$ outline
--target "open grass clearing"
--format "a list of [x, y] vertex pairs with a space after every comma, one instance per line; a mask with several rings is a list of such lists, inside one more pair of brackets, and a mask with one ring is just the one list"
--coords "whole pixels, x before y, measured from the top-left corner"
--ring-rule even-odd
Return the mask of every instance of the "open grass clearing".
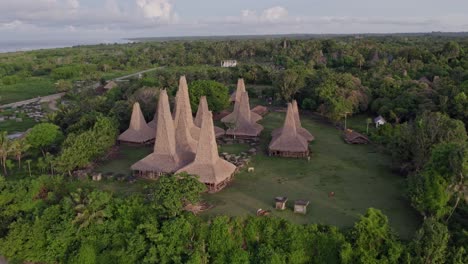
[[[316, 141], [311, 143], [312, 158], [310, 162], [302, 159], [289, 159], [267, 156], [265, 151], [270, 139], [270, 132], [283, 124], [284, 113], [270, 113], [261, 122], [265, 127], [261, 137], [262, 152], [253, 157], [250, 166], [255, 168], [255, 172], [249, 173], [244, 170], [235, 176], [233, 182], [220, 192], [215, 194], [206, 194], [202, 197], [215, 207], [203, 213], [202, 217], [221, 215], [239, 216], [254, 215], [259, 208], [272, 210], [272, 215], [285, 218], [299, 224], [316, 223], [334, 225], [341, 227], [351, 227], [358, 218], [370, 207], [380, 209], [388, 216], [391, 226], [404, 238], [410, 237], [418, 227], [421, 219], [404, 197], [404, 178], [391, 172], [391, 158], [379, 152], [371, 145], [349, 145], [344, 143], [338, 130], [332, 126], [311, 118], [302, 117], [303, 125], [316, 137]], [[130, 175], [130, 165], [144, 157], [152, 151], [152, 146], [140, 147], [121, 145], [118, 157], [102, 163], [96, 170], [103, 173]], [[146, 181], [140, 180], [131, 186], [126, 182], [96, 183], [104, 189], [125, 195], [143, 186]], [[310, 201], [307, 215], [297, 215], [292, 212], [294, 199], [306, 199]], [[247, 144], [220, 145], [219, 152], [238, 153], [249, 149]], [[275, 196], [287, 196], [289, 200], [287, 210], [280, 212], [273, 209]], [[335, 197], [329, 197], [329, 192], [335, 192]]]
[[9, 85], [5, 85], [0, 82], [0, 105], [11, 103], [15, 102], [34, 98], [40, 96], [50, 95], [57, 92], [54, 83], [54, 81], [48, 78], [38, 77], [29, 77], [15, 84]]

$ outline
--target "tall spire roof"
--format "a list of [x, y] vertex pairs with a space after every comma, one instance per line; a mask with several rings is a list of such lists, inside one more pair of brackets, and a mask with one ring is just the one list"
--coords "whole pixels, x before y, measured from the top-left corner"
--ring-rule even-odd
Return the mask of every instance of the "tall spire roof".
[[231, 94], [230, 101], [238, 102], [240, 101], [242, 92], [246, 92], [245, 83], [244, 84], [244, 79], [240, 78], [238, 80], [236, 91], [235, 91]]
[[154, 130], [147, 125], [139, 104], [137, 101], [133, 106], [133, 109], [131, 118], [129, 128], [118, 137], [118, 140], [127, 142], [138, 143], [142, 143], [147, 142], [155, 138]]
[[184, 172], [194, 175], [198, 175], [200, 181], [206, 184], [218, 184], [230, 178], [236, 169], [235, 165], [232, 164], [220, 158], [219, 158], [217, 146], [215, 138], [213, 121], [211, 112], [208, 111], [203, 114], [200, 137], [197, 148], [197, 153], [194, 161], [188, 165], [180, 169], [177, 173]]
[[[224, 123], [235, 123], [239, 114], [239, 112], [241, 109], [241, 99], [243, 94], [248, 92], [245, 91], [245, 86], [243, 92], [239, 92], [240, 99], [235, 101], [234, 107], [234, 111], [220, 120]], [[262, 119], [262, 116], [250, 110], [250, 106], [249, 103], [243, 105], [243, 108], [246, 109], [248, 108], [249, 111], [251, 111], [251, 119], [254, 123]], [[247, 100], [248, 98], [248, 93], [247, 95]], [[243, 80], [242, 83], [243, 85]]]
[[157, 113], [158, 113], [158, 125], [156, 129], [156, 138], [153, 153], [141, 160], [131, 166], [132, 170], [157, 172], [164, 173], [170, 173], [175, 171], [179, 168], [184, 165], [178, 155], [176, 149], [176, 145], [174, 125], [171, 115], [168, 98], [166, 90], [162, 90], [160, 94]]
[[152, 120], [149, 123], [148, 121], [148, 126], [154, 129], [157, 127], [157, 123], [158, 109], [158, 104], [156, 107], [155, 113]]
[[[198, 108], [195, 119], [194, 118], [194, 123], [197, 127], [201, 128], [202, 122], [203, 114], [209, 111], [206, 96], [202, 96], [200, 99], [199, 105]], [[216, 126], [214, 126], [214, 129], [216, 137], [219, 137], [225, 134], [225, 132], [223, 129]]]
[[295, 123], [296, 127], [298, 133], [308, 141], [312, 141], [315, 139], [314, 137], [309, 131], [302, 127], [300, 119], [298, 107], [297, 102], [296, 100], [293, 100], [292, 103], [293, 110]]
[[258, 136], [263, 129], [263, 126], [257, 124], [252, 117], [255, 114], [250, 111], [249, 98], [247, 92], [243, 92], [241, 98], [236, 118], [233, 123], [234, 127], [227, 130], [226, 135], [244, 136], [253, 137]]
[[269, 146], [270, 150], [286, 152], [308, 152], [308, 144], [307, 140], [297, 133], [294, 117], [294, 113], [292, 104], [288, 102], [288, 106], [283, 128], [282, 126], [281, 132], [274, 136]]
[[185, 76], [181, 76], [179, 82], [179, 88], [176, 97], [175, 111], [175, 115], [174, 122], [176, 131], [179, 124], [183, 124], [178, 119], [183, 119], [191, 134], [194, 139], [198, 141], [200, 129], [194, 125], [192, 112], [189, 95], [187, 82]]

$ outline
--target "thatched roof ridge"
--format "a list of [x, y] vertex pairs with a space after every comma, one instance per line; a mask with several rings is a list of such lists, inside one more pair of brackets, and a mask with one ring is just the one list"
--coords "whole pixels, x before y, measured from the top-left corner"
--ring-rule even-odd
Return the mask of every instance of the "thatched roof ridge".
[[[299, 112], [296, 100], [292, 100], [292, 106], [294, 115], [294, 119], [297, 133], [307, 140], [307, 141], [311, 141], [315, 140], [314, 136], [307, 130], [306, 129], [302, 127], [300, 119]], [[283, 128], [283, 126], [272, 131], [271, 135], [276, 138], [281, 132]]]
[[226, 134], [231, 135], [242, 136], [246, 136], [253, 137], [258, 136], [264, 127], [256, 123], [252, 118], [253, 113], [250, 110], [248, 93], [243, 91], [242, 95], [237, 116], [234, 122], [234, 127], [227, 130]]
[[156, 129], [156, 138], [154, 148], [154, 152], [131, 166], [132, 170], [170, 173], [175, 171], [184, 165], [176, 152], [176, 146], [174, 124], [171, 115], [168, 98], [166, 90], [162, 90], [160, 94], [158, 105], [158, 125]]
[[155, 138], [155, 133], [153, 129], [147, 125], [139, 104], [137, 101], [133, 106], [133, 109], [131, 118], [129, 128], [118, 137], [118, 140], [128, 142], [137, 143], [141, 143], [149, 141]]
[[[248, 93], [244, 91], [240, 93], [241, 98], [237, 101], [235, 101], [234, 108], [233, 112], [229, 114], [221, 119], [221, 122], [226, 123], [235, 123], [239, 114], [241, 103], [242, 94], [247, 93], [247, 97], [248, 97]], [[246, 104], [248, 105], [244, 105], [244, 108], [248, 108], [251, 113], [251, 120], [254, 122], [256, 122], [262, 119], [263, 117], [260, 115], [250, 110], [250, 104]]]
[[179, 82], [179, 87], [178, 91], [176, 95], [175, 114], [174, 122], [176, 131], [178, 128], [178, 124], [181, 124], [178, 119], [185, 119], [185, 122], [192, 136], [196, 140], [198, 140], [200, 132], [200, 129], [194, 125], [192, 112], [189, 95], [187, 82], [185, 76], [181, 76]]
[[293, 99], [292, 104], [294, 114], [294, 118], [297, 132], [308, 141], [312, 141], [315, 139], [314, 137], [309, 131], [302, 127], [302, 125], [300, 119], [299, 111], [297, 101]]
[[237, 83], [237, 87], [235, 91], [231, 94], [230, 101], [232, 102], [236, 102], [240, 101], [241, 96], [242, 92], [246, 92], [245, 83], [244, 84], [244, 79], [240, 78], [239, 78]]
[[[207, 100], [206, 96], [202, 96], [200, 99], [199, 105], [198, 108], [195, 119], [194, 118], [194, 123], [197, 127], [201, 128], [202, 122], [202, 120], [204, 113], [209, 111], [208, 106]], [[224, 129], [220, 128], [221, 127], [214, 126], [214, 129], [216, 137], [219, 137], [225, 134], [225, 133]]]
[[291, 152], [308, 152], [308, 144], [307, 140], [297, 133], [294, 117], [294, 113], [292, 104], [288, 102], [288, 107], [283, 128], [280, 133], [276, 136], [274, 136], [269, 146], [269, 149], [274, 151]]
[[215, 138], [213, 121], [211, 112], [207, 112], [203, 113], [201, 133], [197, 148], [197, 153], [194, 161], [193, 162], [177, 171], [177, 173], [184, 172], [194, 175], [198, 175], [200, 181], [206, 184], [217, 184], [222, 182], [225, 180], [230, 178], [236, 169], [236, 166], [224, 160], [219, 157]]
[[154, 129], [157, 127], [157, 122], [158, 110], [157, 112], [158, 108], [158, 104], [156, 107], [155, 113], [152, 120], [148, 123], [148, 126]]

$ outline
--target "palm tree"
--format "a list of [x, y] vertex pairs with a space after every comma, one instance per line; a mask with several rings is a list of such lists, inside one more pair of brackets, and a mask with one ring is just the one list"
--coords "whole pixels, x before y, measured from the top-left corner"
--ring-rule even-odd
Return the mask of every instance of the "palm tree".
[[4, 174], [5, 175], [7, 175], [7, 168], [6, 164], [7, 159], [11, 152], [11, 143], [7, 136], [7, 132], [6, 131], [2, 131], [1, 133], [0, 131], [0, 162], [3, 168]]
[[18, 162], [18, 168], [21, 168], [21, 160], [24, 153], [29, 149], [31, 145], [27, 143], [25, 139], [19, 139], [12, 142], [12, 144], [11, 149], [12, 153], [17, 160]]

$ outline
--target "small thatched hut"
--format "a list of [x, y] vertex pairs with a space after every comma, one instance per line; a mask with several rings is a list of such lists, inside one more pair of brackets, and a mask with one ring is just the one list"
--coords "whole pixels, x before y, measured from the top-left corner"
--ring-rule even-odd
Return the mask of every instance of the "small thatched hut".
[[286, 204], [288, 200], [288, 198], [286, 197], [275, 197], [275, 208], [278, 210], [285, 210], [286, 208]]
[[168, 98], [166, 90], [162, 90], [160, 94], [158, 105], [158, 125], [156, 129], [156, 138], [153, 153], [132, 165], [131, 169], [135, 172], [137, 176], [152, 178], [160, 176], [167, 173], [171, 173], [177, 170], [187, 164], [179, 156], [176, 150], [176, 145], [174, 125], [171, 115]]
[[269, 155], [273, 156], [277, 156], [299, 158], [303, 158], [309, 156], [309, 148], [307, 140], [303, 137], [297, 133], [294, 117], [293, 107], [291, 103], [289, 103], [285, 120], [284, 125], [276, 135], [273, 135], [272, 140], [269, 145]]
[[[208, 106], [207, 100], [206, 96], [202, 96], [200, 99], [200, 100], [197, 112], [194, 120], [194, 124], [198, 127], [201, 128], [202, 122], [202, 120], [204, 113], [209, 111]], [[221, 127], [214, 126], [214, 130], [215, 134], [216, 137], [220, 137], [224, 135], [225, 133], [224, 129], [220, 128]]]
[[213, 121], [211, 112], [208, 111], [203, 114], [200, 138], [198, 142], [197, 153], [194, 161], [181, 169], [176, 173], [185, 172], [192, 175], [198, 175], [201, 182], [207, 185], [209, 192], [216, 192], [224, 188], [231, 179], [236, 169], [236, 166], [220, 158], [218, 154], [217, 144], [215, 138]]
[[233, 125], [226, 131], [226, 135], [243, 138], [247, 138], [258, 137], [262, 130], [263, 130], [263, 126], [256, 123], [255, 119], [252, 119], [252, 114], [249, 103], [249, 98], [247, 92], [243, 92], [241, 98], [241, 100], [239, 104], [236, 118], [231, 124]]
[[139, 104], [137, 101], [133, 106], [133, 109], [130, 123], [129, 128], [118, 137], [118, 142], [137, 144], [147, 144], [152, 142], [155, 138], [155, 134], [154, 129], [148, 126], [145, 120]]
[[370, 141], [368, 137], [350, 129], [346, 129], [348, 130], [345, 130], [343, 136], [345, 141], [349, 144], [366, 144], [370, 143]]

